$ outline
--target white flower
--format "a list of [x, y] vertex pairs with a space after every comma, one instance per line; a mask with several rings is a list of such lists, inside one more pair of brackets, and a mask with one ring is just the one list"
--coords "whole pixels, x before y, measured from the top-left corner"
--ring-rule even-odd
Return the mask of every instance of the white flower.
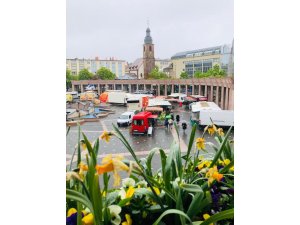
[[144, 180], [140, 181], [136, 184], [139, 185], [140, 185], [141, 188], [147, 188], [147, 182]]
[[118, 197], [119, 195], [122, 200], [126, 198], [126, 192], [122, 187], [118, 194]]
[[124, 187], [128, 187], [132, 186], [132, 188], [135, 184], [135, 180], [131, 178], [126, 178], [122, 180], [122, 186]]
[[121, 222], [121, 217], [119, 215], [121, 211], [122, 210], [120, 206], [116, 205], [112, 205], [108, 206], [109, 211], [110, 209], [110, 214], [112, 219], [111, 222], [114, 225], [119, 225]]

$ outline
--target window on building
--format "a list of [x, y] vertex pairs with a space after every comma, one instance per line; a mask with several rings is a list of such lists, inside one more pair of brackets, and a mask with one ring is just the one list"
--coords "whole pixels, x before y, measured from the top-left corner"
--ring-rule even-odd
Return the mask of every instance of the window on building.
[[152, 46], [149, 46], [149, 50], [152, 51]]

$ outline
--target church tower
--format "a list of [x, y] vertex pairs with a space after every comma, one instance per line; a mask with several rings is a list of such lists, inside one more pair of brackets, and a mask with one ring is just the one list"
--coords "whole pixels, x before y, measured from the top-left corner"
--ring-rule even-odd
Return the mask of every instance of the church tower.
[[154, 45], [152, 42], [152, 38], [150, 35], [150, 31], [149, 26], [146, 31], [146, 37], [144, 38], [143, 53], [143, 57], [144, 75], [144, 79], [147, 79], [150, 72], [154, 69], [155, 65], [154, 50]]

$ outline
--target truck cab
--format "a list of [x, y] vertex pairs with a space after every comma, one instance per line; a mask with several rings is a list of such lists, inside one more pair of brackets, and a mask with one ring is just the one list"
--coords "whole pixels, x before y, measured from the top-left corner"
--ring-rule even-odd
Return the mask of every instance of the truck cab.
[[132, 123], [132, 133], [142, 133], [146, 134], [148, 130], [148, 129], [151, 125], [150, 121], [148, 120], [152, 118], [152, 113], [150, 112], [141, 112], [133, 116]]

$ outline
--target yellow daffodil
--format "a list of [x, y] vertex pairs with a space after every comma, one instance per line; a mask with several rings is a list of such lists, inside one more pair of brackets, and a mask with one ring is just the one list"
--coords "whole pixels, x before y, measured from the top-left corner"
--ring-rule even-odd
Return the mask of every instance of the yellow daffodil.
[[229, 159], [225, 159], [224, 162], [225, 166], [227, 166], [231, 161]]
[[208, 125], [210, 126], [205, 127], [204, 131], [206, 131], [207, 130], [210, 135], [213, 135], [217, 130], [216, 126], [213, 124], [212, 125]]
[[209, 167], [211, 163], [211, 161], [205, 161], [201, 162], [198, 166], [198, 169], [201, 170], [203, 168]]
[[119, 186], [120, 184], [121, 178], [118, 172], [123, 170], [128, 172], [129, 171], [129, 167], [124, 163], [121, 160], [124, 158], [121, 156], [117, 156], [113, 157], [110, 155], [106, 155], [102, 160], [102, 165], [97, 165], [96, 168], [98, 174], [102, 174], [108, 172], [113, 172], [114, 180], [114, 186]]
[[203, 138], [197, 138], [196, 143], [196, 145], [199, 151], [201, 149], [204, 150], [205, 148], [205, 139]]
[[[209, 219], [210, 217], [210, 215], [208, 214], [204, 214], [203, 217], [205, 220]], [[213, 225], [213, 223], [209, 224], [212, 225]]]
[[82, 224], [85, 225], [93, 225], [94, 223], [94, 218], [92, 213], [89, 213], [89, 214], [83, 217], [82, 220]]
[[234, 171], [234, 166], [233, 166], [228, 170], [233, 171]]
[[122, 225], [132, 225], [132, 220], [130, 216], [130, 214], [125, 214], [126, 221], [122, 222]]
[[224, 166], [224, 161], [223, 161], [219, 159], [218, 160], [218, 164], [222, 166]]
[[109, 142], [111, 137], [113, 134], [114, 133], [110, 132], [105, 131], [101, 134], [100, 139], [104, 140], [108, 143]]
[[220, 136], [224, 136], [224, 133], [222, 128], [218, 128], [217, 131], [218, 135]]
[[223, 178], [223, 174], [220, 174], [218, 171], [217, 166], [213, 166], [215, 167], [209, 169], [209, 170], [206, 174], [207, 179], [208, 177], [208, 183], [209, 185], [215, 180], [219, 181], [218, 182]]
[[88, 171], [88, 166], [82, 162], [80, 162], [79, 167], [79, 175], [83, 180], [84, 175], [84, 171]]
[[67, 213], [67, 217], [69, 217], [73, 214], [77, 212], [78, 211], [74, 208], [70, 208]]

